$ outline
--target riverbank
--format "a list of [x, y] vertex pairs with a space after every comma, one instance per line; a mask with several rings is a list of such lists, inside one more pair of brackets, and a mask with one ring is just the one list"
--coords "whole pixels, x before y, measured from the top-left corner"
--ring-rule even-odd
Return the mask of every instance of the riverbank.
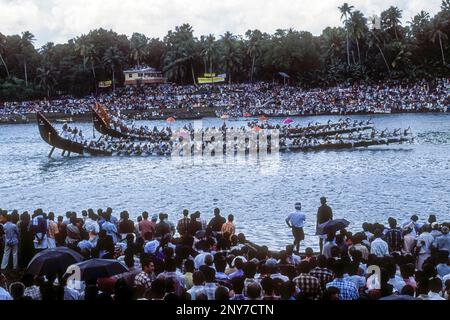
[[[123, 110], [121, 113], [130, 119], [141, 120], [165, 120], [169, 117], [173, 117], [178, 120], [194, 120], [206, 118], [216, 118], [216, 113], [226, 108], [216, 108], [206, 107], [204, 108], [196, 108], [192, 109], [188, 108], [172, 109], [138, 110]], [[448, 111], [437, 112], [434, 110], [425, 109], [419, 110], [393, 110], [389, 113], [348, 112], [343, 114], [328, 112], [296, 114], [268, 115], [263, 113], [241, 118], [246, 119], [253, 120], [257, 117], [263, 115], [269, 118], [303, 117], [326, 116], [340, 116], [363, 115], [371, 116], [375, 115], [392, 114], [441, 114], [450, 113], [450, 107]], [[65, 120], [69, 119], [75, 122], [92, 122], [92, 113], [77, 114], [59, 113], [43, 113], [49, 121]], [[31, 123], [36, 123], [36, 113], [27, 113], [24, 118], [18, 118], [14, 120], [4, 121], [0, 120], [0, 125], [22, 124]], [[153, 112], [157, 112], [159, 115], [152, 115]]]

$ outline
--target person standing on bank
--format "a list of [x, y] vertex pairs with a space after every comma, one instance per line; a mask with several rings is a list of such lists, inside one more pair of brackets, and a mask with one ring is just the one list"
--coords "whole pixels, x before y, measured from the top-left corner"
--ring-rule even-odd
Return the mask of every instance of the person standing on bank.
[[299, 202], [295, 204], [295, 212], [290, 214], [289, 215], [285, 220], [287, 225], [292, 229], [292, 233], [294, 237], [294, 245], [296, 248], [297, 252], [299, 252], [300, 244], [300, 242], [304, 240], [304, 233], [303, 228], [306, 218], [305, 214], [301, 212], [301, 203]]
[[320, 248], [320, 252], [322, 252], [323, 248], [323, 243], [324, 239], [318, 232], [318, 226], [322, 224], [333, 219], [333, 215], [332, 210], [327, 204], [327, 200], [324, 196], [320, 198], [321, 205], [318, 209], [317, 214], [317, 220], [316, 231], [317, 229], [316, 235], [319, 235], [319, 244]]

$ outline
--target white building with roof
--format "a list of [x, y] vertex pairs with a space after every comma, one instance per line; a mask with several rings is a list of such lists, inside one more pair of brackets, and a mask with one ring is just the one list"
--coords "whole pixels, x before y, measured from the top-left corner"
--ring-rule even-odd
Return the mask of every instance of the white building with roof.
[[166, 83], [166, 79], [161, 71], [151, 67], [145, 66], [137, 67], [127, 70], [123, 71], [125, 79], [125, 85], [129, 86], [130, 85], [138, 85], [157, 84], [161, 84]]

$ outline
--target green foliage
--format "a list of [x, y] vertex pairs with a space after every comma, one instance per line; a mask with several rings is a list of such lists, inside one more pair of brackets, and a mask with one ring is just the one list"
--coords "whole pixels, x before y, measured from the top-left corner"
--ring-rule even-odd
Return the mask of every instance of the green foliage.
[[191, 85], [201, 73], [227, 73], [229, 82], [250, 81], [272, 81], [278, 72], [287, 72], [293, 81], [308, 86], [333, 85], [343, 81], [396, 79], [407, 78], [412, 79], [450, 76], [450, 67], [448, 63], [450, 56], [450, 0], [443, 0], [440, 11], [434, 17], [423, 11], [412, 17], [406, 25], [401, 24], [402, 12], [399, 8], [392, 6], [380, 13], [380, 24], [374, 23], [372, 18], [365, 17], [361, 11], [346, 3], [335, 9], [342, 21], [342, 27], [326, 27], [320, 36], [314, 36], [309, 32], [290, 29], [276, 31], [273, 35], [250, 29], [242, 36], [227, 32], [222, 35], [209, 35], [196, 38], [192, 26], [183, 24], [168, 32], [164, 39], [150, 38], [143, 34], [135, 33], [130, 37], [118, 34], [111, 30], [97, 29], [61, 44], [48, 43], [40, 48], [35, 48], [35, 36], [27, 30], [18, 35], [0, 35], [0, 101], [49, 97], [65, 94], [81, 96], [98, 92], [98, 82], [108, 80], [113, 80], [113, 88], [124, 85], [123, 70], [139, 65], [148, 65], [162, 70], [170, 81]]

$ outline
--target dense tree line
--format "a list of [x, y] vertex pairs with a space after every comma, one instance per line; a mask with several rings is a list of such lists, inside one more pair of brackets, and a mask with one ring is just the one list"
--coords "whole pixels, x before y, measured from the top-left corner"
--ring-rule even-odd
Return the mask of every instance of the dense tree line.
[[273, 34], [264, 33], [258, 30], [249, 30], [242, 36], [228, 32], [217, 37], [212, 34], [196, 38], [190, 25], [184, 24], [173, 29], [162, 39], [150, 38], [143, 34], [135, 33], [129, 38], [110, 30], [98, 29], [70, 40], [64, 44], [47, 43], [39, 49], [34, 46], [35, 36], [27, 30], [19, 35], [0, 35], [0, 100], [17, 100], [49, 97], [65, 94], [80, 96], [98, 92], [98, 81], [113, 80], [113, 89], [123, 84], [123, 70], [136, 65], [147, 65], [163, 70], [170, 81], [183, 84], [195, 84], [197, 76], [209, 72], [227, 73], [229, 82], [240, 82], [270, 80], [279, 72], [287, 72], [293, 82], [303, 85], [321, 86], [356, 80], [413, 79], [450, 76], [450, 45], [448, 37], [450, 33], [450, 0], [443, 0], [440, 11], [433, 17], [423, 11], [414, 16], [405, 26], [401, 24], [402, 10], [393, 6], [382, 12], [379, 17], [365, 17], [363, 13], [346, 3], [339, 7], [343, 27], [328, 27], [317, 37], [306, 31], [288, 30], [278, 30]]

